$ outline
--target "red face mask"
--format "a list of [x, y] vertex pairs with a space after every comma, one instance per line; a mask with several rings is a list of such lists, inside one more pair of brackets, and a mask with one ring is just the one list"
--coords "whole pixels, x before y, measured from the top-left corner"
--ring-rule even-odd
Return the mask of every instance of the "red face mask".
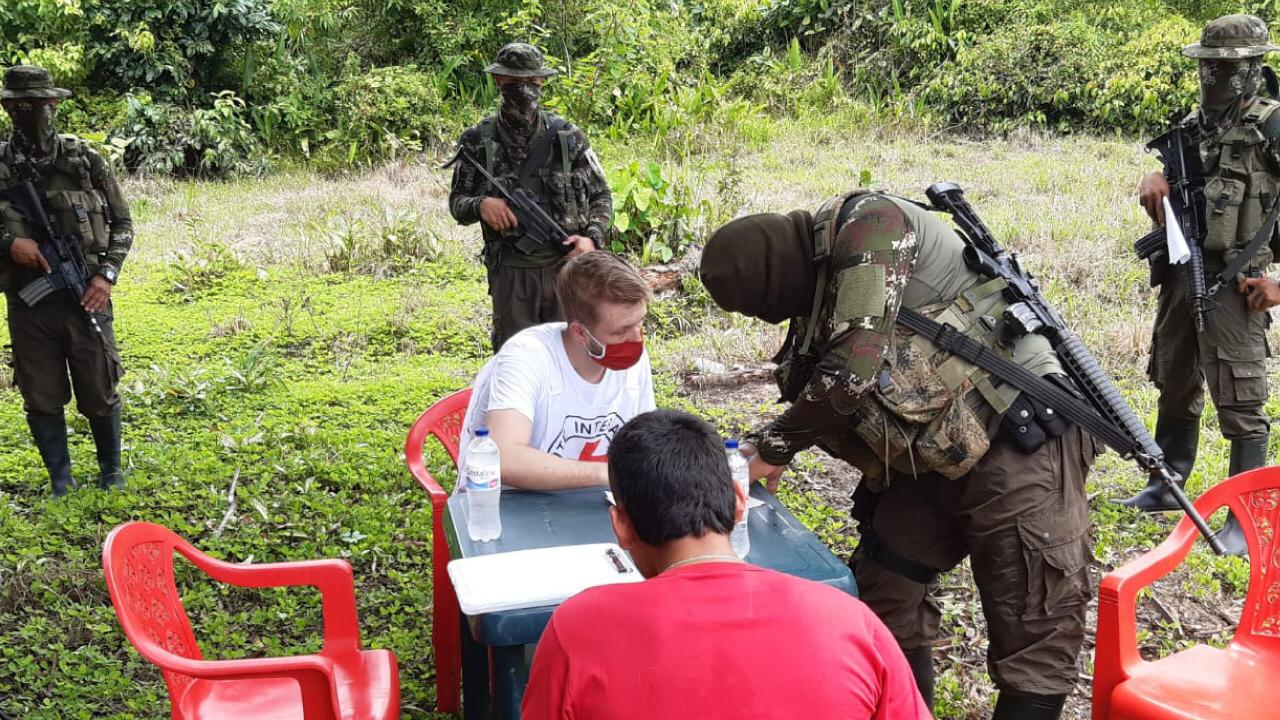
[[618, 371], [629, 369], [637, 363], [644, 351], [643, 339], [636, 341], [626, 341], [618, 343], [606, 344], [599, 341], [586, 327], [582, 326], [588, 338], [603, 349], [598, 353], [593, 352], [590, 344], [586, 347], [588, 355], [598, 364], [607, 369]]

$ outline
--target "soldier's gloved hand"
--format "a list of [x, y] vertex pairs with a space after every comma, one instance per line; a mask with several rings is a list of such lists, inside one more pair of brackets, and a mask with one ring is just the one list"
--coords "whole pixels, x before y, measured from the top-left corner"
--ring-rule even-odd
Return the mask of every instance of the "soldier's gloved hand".
[[12, 260], [19, 265], [32, 269], [40, 270], [46, 274], [52, 271], [40, 249], [37, 242], [29, 238], [14, 238], [10, 253]]
[[1165, 225], [1164, 207], [1163, 202], [1170, 192], [1169, 184], [1161, 172], [1152, 172], [1143, 177], [1138, 187], [1139, 202], [1146, 211], [1150, 218], [1161, 226]]
[[563, 244], [571, 248], [567, 255], [570, 258], [589, 252], [595, 249], [594, 243], [590, 238], [579, 235], [571, 235], [565, 240]]
[[1238, 288], [1241, 293], [1245, 294], [1249, 308], [1254, 311], [1263, 311], [1280, 304], [1280, 283], [1270, 277], [1259, 277], [1255, 278], [1246, 278], [1240, 281]]
[[501, 232], [516, 227], [518, 222], [515, 216], [503, 198], [489, 198], [482, 199], [479, 210], [482, 221], [494, 230]]
[[81, 300], [82, 307], [89, 313], [102, 313], [108, 306], [113, 286], [110, 282], [100, 275], [94, 275], [89, 281], [85, 292]]

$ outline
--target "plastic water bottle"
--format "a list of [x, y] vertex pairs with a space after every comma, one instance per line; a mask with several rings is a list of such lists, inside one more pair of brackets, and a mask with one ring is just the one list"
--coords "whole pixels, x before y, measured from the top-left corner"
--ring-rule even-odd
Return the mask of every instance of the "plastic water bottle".
[[[749, 486], [750, 482], [748, 462], [739, 449], [739, 444], [737, 440], [726, 440], [725, 445], [727, 458], [732, 478], [735, 484], [743, 490], [749, 499]], [[742, 520], [736, 523], [731, 533], [731, 542], [734, 553], [740, 558], [745, 558], [750, 550], [750, 541], [748, 533], [747, 510], [744, 506]]]
[[499, 538], [501, 534], [501, 524], [499, 508], [501, 490], [499, 450], [486, 428], [479, 428], [468, 446], [464, 473], [468, 506], [468, 533], [472, 541], [487, 542]]

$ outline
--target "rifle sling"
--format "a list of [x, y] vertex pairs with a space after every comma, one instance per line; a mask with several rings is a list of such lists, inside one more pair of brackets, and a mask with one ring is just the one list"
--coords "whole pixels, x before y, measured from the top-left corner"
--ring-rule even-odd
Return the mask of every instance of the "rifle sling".
[[1206, 296], [1213, 297], [1222, 286], [1228, 283], [1242, 270], [1250, 264], [1264, 243], [1269, 239], [1277, 219], [1280, 215], [1280, 196], [1273, 203], [1267, 215], [1258, 231], [1248, 244], [1216, 277], [1213, 284], [1208, 290]]
[[947, 324], [935, 321], [906, 307], [899, 307], [897, 322], [928, 340], [939, 348], [988, 371], [998, 379], [1009, 384], [1056, 411], [1123, 455], [1133, 455], [1140, 449], [1135, 442], [1112, 423], [1101, 416], [1085, 401], [1051, 381], [1032, 372], [1001, 356], [984, 345]]

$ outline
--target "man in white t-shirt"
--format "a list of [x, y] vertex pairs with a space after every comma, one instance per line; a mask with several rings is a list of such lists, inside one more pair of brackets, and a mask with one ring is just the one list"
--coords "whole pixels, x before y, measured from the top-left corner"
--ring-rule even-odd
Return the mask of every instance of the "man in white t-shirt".
[[628, 262], [610, 252], [585, 253], [570, 260], [557, 276], [556, 289], [567, 321], [530, 327], [511, 337], [479, 373], [463, 425], [459, 467], [465, 467], [466, 446], [478, 428], [487, 427], [500, 452], [503, 485], [536, 491], [608, 485], [607, 451], [615, 431], [631, 418], [655, 408], [650, 362], [643, 345], [642, 326], [651, 294], [646, 283]]

